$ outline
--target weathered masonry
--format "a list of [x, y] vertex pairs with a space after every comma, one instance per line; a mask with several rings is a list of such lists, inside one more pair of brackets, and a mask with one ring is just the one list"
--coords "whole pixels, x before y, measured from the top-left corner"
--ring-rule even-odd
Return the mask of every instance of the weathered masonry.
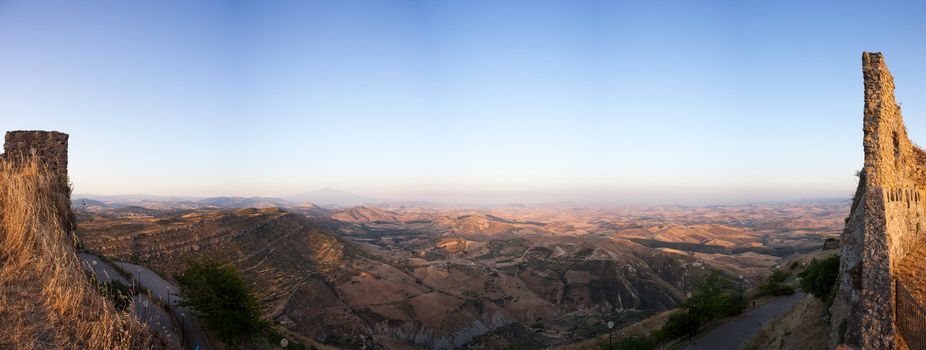
[[860, 173], [858, 186], [842, 238], [842, 255], [838, 291], [832, 309], [832, 341], [866, 349], [926, 349], [926, 320], [922, 319], [926, 296], [926, 277], [917, 271], [926, 272], [926, 264], [920, 264], [926, 254], [924, 247], [924, 231], [926, 227], [926, 208], [923, 201], [926, 189], [926, 152], [910, 142], [901, 115], [901, 109], [894, 99], [894, 82], [881, 54], [865, 52], [862, 57], [865, 98], [863, 114], [863, 128], [864, 166]]
[[34, 156], [46, 165], [51, 171], [64, 179], [67, 179], [68, 152], [68, 134], [55, 131], [10, 131], [5, 134], [4, 152], [4, 156], [9, 160], [23, 159]]
[[60, 202], [68, 207], [58, 209], [62, 214], [62, 225], [68, 230], [73, 230], [75, 223], [75, 218], [70, 209], [70, 188], [68, 176], [68, 134], [55, 131], [8, 131], [5, 136], [3, 159], [8, 162], [17, 162], [37, 159], [55, 175], [58, 184], [56, 192], [66, 198]]

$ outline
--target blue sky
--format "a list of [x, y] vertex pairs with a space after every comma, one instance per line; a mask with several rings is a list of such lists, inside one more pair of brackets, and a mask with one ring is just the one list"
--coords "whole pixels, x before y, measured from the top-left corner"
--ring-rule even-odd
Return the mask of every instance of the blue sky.
[[912, 140], [926, 140], [926, 27], [924, 6], [916, 3], [740, 1], [697, 2], [541, 1], [0, 1], [0, 124], [5, 129], [54, 129], [70, 133], [70, 173], [77, 193], [138, 193], [188, 195], [283, 195], [329, 187], [389, 198], [466, 202], [576, 200], [628, 203], [699, 203], [851, 196], [862, 160], [861, 135], [862, 89], [860, 59], [862, 50], [883, 51], [894, 75]]

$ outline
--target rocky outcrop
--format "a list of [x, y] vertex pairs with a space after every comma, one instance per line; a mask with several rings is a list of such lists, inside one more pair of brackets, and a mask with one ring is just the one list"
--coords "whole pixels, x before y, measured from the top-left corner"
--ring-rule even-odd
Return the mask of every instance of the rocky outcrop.
[[922, 199], [926, 188], [926, 165], [923, 161], [923, 152], [910, 142], [901, 115], [901, 109], [894, 99], [894, 81], [881, 54], [867, 52], [862, 55], [865, 98], [863, 125], [864, 167], [860, 173], [858, 188], [842, 239], [839, 288], [832, 308], [832, 338], [835, 343], [841, 342], [867, 349], [883, 349], [904, 348], [895, 328], [895, 284], [901, 262], [921, 239], [921, 230], [926, 227], [926, 216]]

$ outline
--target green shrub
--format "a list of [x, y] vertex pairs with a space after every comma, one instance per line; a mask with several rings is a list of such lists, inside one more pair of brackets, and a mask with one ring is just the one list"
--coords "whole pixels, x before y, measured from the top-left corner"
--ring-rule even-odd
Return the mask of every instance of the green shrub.
[[800, 274], [801, 280], [801, 288], [806, 292], [810, 293], [819, 299], [825, 301], [830, 299], [836, 283], [839, 271], [840, 259], [838, 255], [833, 255], [821, 261], [813, 259], [807, 268]]
[[655, 332], [654, 337], [660, 339], [666, 340], [683, 337], [697, 332], [700, 327], [700, 324], [697, 318], [690, 317], [688, 311], [677, 311], [670, 315], [667, 321], [659, 331]]
[[744, 298], [740, 298], [739, 292], [734, 290], [733, 283], [719, 274], [715, 272], [706, 277], [696, 288], [689, 302], [689, 307], [692, 315], [697, 317], [703, 323], [705, 323], [724, 316], [739, 314], [745, 308], [745, 302]]
[[184, 299], [181, 305], [188, 306], [192, 308], [197, 317], [204, 321], [207, 326], [214, 331], [223, 342], [233, 346], [243, 343], [248, 343], [263, 333], [269, 327], [268, 323], [260, 319], [260, 313], [259, 306], [255, 297], [248, 289], [237, 268], [229, 264], [224, 264], [208, 258], [187, 261], [186, 269], [175, 277], [181, 286], [181, 294]]
[[790, 295], [794, 293], [794, 289], [791, 287], [782, 283], [790, 276], [786, 273], [776, 269], [768, 279], [767, 282], [759, 286], [760, 295], [770, 295], [775, 296]]
[[680, 306], [688, 310], [673, 313], [660, 330], [654, 332], [653, 337], [662, 340], [677, 338], [695, 333], [700, 329], [701, 325], [723, 317], [738, 314], [745, 308], [746, 300], [740, 293], [739, 289], [734, 287], [734, 283], [715, 272], [708, 276], [698, 284], [688, 301]]
[[608, 341], [601, 342], [599, 345], [601, 350], [606, 350], [610, 349], [617, 350], [650, 350], [655, 349], [656, 343], [651, 337], [644, 335], [635, 335], [623, 338], [614, 341], [609, 348]]
[[774, 282], [781, 283], [785, 281], [789, 276], [790, 278], [790, 274], [784, 272], [784, 271], [777, 269], [775, 269], [772, 274], [769, 278], [768, 282]]
[[112, 283], [102, 283], [98, 285], [98, 289], [103, 296], [112, 302], [116, 309], [121, 310], [125, 310], [131, 303], [131, 294], [128, 287], [122, 283], [114, 280]]
[[793, 294], [795, 292], [794, 288], [784, 284], [772, 282], [770, 282], [760, 286], [760, 290], [763, 295], [780, 296]]

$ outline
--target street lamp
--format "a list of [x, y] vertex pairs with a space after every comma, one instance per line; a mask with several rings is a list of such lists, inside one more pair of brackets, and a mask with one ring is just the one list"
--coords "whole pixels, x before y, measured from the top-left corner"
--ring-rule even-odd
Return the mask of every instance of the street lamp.
[[607, 323], [607, 327], [609, 330], [609, 350], [611, 349], [612, 343], [612, 335], [614, 326], [614, 322], [612, 321], [608, 321]]
[[737, 276], [739, 277], [739, 301], [740, 307], [745, 308], [745, 304], [743, 296], [744, 292], [744, 275], [740, 274], [742, 275]]
[[181, 341], [183, 343], [185, 343], [185, 313], [181, 312], [180, 315], [180, 323]]
[[692, 294], [693, 293], [689, 292], [685, 295], [687, 295], [688, 310], [687, 315], [688, 313], [688, 339], [690, 343], [692, 336], [692, 324], [691, 320], [692, 316], [691, 301]]

